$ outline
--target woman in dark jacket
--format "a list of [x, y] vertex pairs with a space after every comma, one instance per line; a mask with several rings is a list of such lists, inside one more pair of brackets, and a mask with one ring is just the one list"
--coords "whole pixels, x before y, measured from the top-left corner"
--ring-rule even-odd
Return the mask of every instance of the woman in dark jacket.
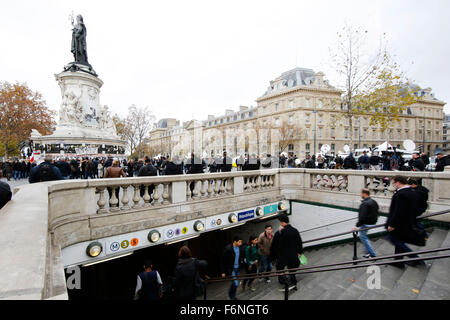
[[175, 299], [180, 300], [195, 300], [196, 298], [195, 290], [196, 284], [196, 274], [199, 273], [199, 275], [206, 270], [207, 266], [207, 262], [203, 260], [199, 260], [192, 258], [192, 254], [190, 250], [187, 246], [184, 246], [179, 249], [178, 255], [179, 259], [175, 271], [175, 275], [173, 285], [174, 295]]

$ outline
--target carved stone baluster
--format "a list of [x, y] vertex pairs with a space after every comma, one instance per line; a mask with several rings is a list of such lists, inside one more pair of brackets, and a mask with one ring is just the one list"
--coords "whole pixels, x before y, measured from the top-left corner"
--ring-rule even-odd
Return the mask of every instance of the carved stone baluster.
[[270, 180], [270, 187], [274, 187], [275, 183], [275, 175], [271, 175], [270, 178], [269, 182]]
[[205, 198], [206, 192], [206, 181], [208, 180], [201, 180], [200, 195], [201, 198]]
[[251, 191], [255, 191], [256, 185], [256, 180], [258, 176], [252, 176]]
[[387, 196], [392, 196], [394, 194], [395, 190], [394, 186], [392, 185], [392, 181], [390, 178], [389, 183], [389, 185], [387, 189]]
[[128, 205], [129, 201], [128, 190], [129, 185], [123, 185], [122, 187], [123, 193], [122, 202], [122, 206], [121, 210], [126, 210], [130, 209], [130, 206]]
[[97, 213], [101, 214], [102, 213], [106, 213], [107, 211], [107, 209], [105, 209], [105, 206], [107, 202], [105, 198], [104, 191], [105, 191], [105, 187], [100, 187], [96, 189], [99, 193], [99, 199], [97, 202], [99, 209], [98, 207]]
[[150, 203], [151, 197], [149, 193], [149, 186], [151, 185], [144, 185], [144, 193], [143, 198], [144, 202], [143, 207], [148, 207], [152, 205]]
[[134, 209], [139, 207], [140, 197], [140, 185], [133, 185], [134, 191], [133, 201], [134, 203], [132, 207]]
[[214, 197], [218, 197], [219, 189], [219, 182], [218, 184], [219, 179], [214, 179]]
[[160, 197], [158, 187], [159, 189], [159, 184], [154, 184], [153, 201], [152, 205], [156, 206], [160, 205], [159, 200]]
[[194, 184], [194, 188], [192, 192], [192, 199], [197, 199], [199, 198], [198, 194], [199, 196], [198, 185], [198, 180], [194, 180], [193, 182]]
[[192, 200], [191, 195], [190, 185], [190, 181], [186, 181], [186, 187], [187, 185], [186, 192], [186, 197], [188, 201], [191, 201]]
[[227, 180], [226, 187], [226, 194], [232, 194], [231, 189], [232, 191], [232, 183], [233, 179], [227, 178], [229, 179], [225, 179]]
[[227, 180], [223, 178], [221, 179], [220, 180], [220, 195], [223, 196], [225, 192], [225, 186], [224, 188], [225, 180]]
[[212, 185], [211, 181], [212, 183], [212, 180], [208, 180], [207, 196], [209, 198], [213, 197], [212, 196], [213, 190]]
[[110, 211], [118, 211], [119, 209], [119, 204], [118, 206], [119, 201], [117, 197], [116, 196], [116, 189], [119, 187], [115, 186], [113, 187], [111, 187], [112, 193], [112, 195], [110, 199]]
[[164, 183], [162, 198], [163, 198], [163, 204], [165, 204], [166, 205], [171, 203], [168, 200], [169, 197], [168, 186], [169, 183]]
[[347, 186], [348, 188], [348, 176], [343, 176], [342, 190], [347, 191], [348, 191]]

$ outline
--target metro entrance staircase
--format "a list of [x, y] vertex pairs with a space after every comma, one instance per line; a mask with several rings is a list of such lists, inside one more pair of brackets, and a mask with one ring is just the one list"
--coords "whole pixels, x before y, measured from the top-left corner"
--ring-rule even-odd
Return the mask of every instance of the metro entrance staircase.
[[[405, 266], [404, 270], [391, 265], [379, 265], [381, 272], [381, 289], [368, 289], [367, 280], [372, 274], [367, 273], [368, 267], [353, 269], [312, 273], [297, 275], [298, 285], [298, 290], [289, 292], [289, 300], [426, 300], [450, 300], [450, 258], [425, 261], [426, 266]], [[307, 267], [351, 260], [353, 255], [353, 243], [340, 244], [311, 250], [305, 249], [305, 254], [308, 259]], [[255, 291], [246, 290], [242, 292], [242, 286], [238, 287], [237, 296], [238, 300], [284, 300], [284, 292], [279, 290], [283, 288], [278, 282], [276, 277], [272, 277], [270, 283], [256, 279], [253, 284]], [[450, 247], [450, 231], [439, 227], [428, 228], [429, 238], [425, 247], [410, 246], [413, 251], [445, 247]], [[207, 300], [227, 300], [230, 281], [207, 284]], [[377, 256], [394, 255], [394, 246], [383, 236], [371, 240]], [[422, 257], [448, 254], [448, 250], [435, 253], [421, 254]], [[360, 259], [364, 253], [362, 244], [358, 241], [358, 255]]]

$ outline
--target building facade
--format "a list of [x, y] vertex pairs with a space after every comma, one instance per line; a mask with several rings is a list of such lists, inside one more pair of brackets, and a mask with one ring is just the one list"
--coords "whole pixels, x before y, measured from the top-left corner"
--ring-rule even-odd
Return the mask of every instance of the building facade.
[[[435, 148], [443, 148], [443, 108], [446, 103], [436, 99], [430, 88], [417, 90], [416, 94], [423, 99], [408, 107], [399, 118], [399, 122], [394, 121], [389, 128], [383, 131], [380, 127], [370, 125], [370, 116], [352, 116], [353, 127], [351, 127], [341, 100], [342, 92], [329, 83], [322, 72], [315, 72], [310, 69], [296, 68], [283, 73], [272, 81], [264, 94], [256, 99], [257, 107], [240, 106], [239, 111], [226, 110], [225, 114], [217, 117], [209, 115], [207, 120], [200, 122], [194, 120], [181, 125], [174, 119], [163, 119], [155, 127], [149, 140], [149, 145], [154, 154], [167, 153], [185, 155], [195, 149], [197, 154], [210, 155], [221, 154], [225, 148], [233, 157], [245, 153], [266, 153], [285, 152], [303, 158], [308, 154], [318, 153], [323, 145], [330, 145], [330, 153], [338, 154], [347, 145], [352, 149], [376, 147], [387, 140], [393, 147], [403, 148], [403, 141], [409, 139], [415, 142], [417, 150], [432, 154]], [[291, 133], [293, 137], [286, 138], [286, 128], [296, 128]], [[281, 144], [280, 140], [289, 140]]]
[[450, 150], [450, 114], [446, 114], [448, 115], [445, 115], [443, 123], [443, 143], [442, 147], [445, 152], [449, 152]]

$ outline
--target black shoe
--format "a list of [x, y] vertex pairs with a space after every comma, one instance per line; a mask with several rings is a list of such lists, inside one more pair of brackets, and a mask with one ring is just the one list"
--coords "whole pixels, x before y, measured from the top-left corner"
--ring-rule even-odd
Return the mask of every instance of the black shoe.
[[391, 263], [387, 264], [390, 265], [400, 269], [405, 269], [405, 264], [402, 262], [398, 262], [400, 263]]
[[406, 265], [414, 267], [422, 266], [426, 266], [426, 263], [423, 261], [412, 261], [410, 262], [406, 262], [405, 261]]

